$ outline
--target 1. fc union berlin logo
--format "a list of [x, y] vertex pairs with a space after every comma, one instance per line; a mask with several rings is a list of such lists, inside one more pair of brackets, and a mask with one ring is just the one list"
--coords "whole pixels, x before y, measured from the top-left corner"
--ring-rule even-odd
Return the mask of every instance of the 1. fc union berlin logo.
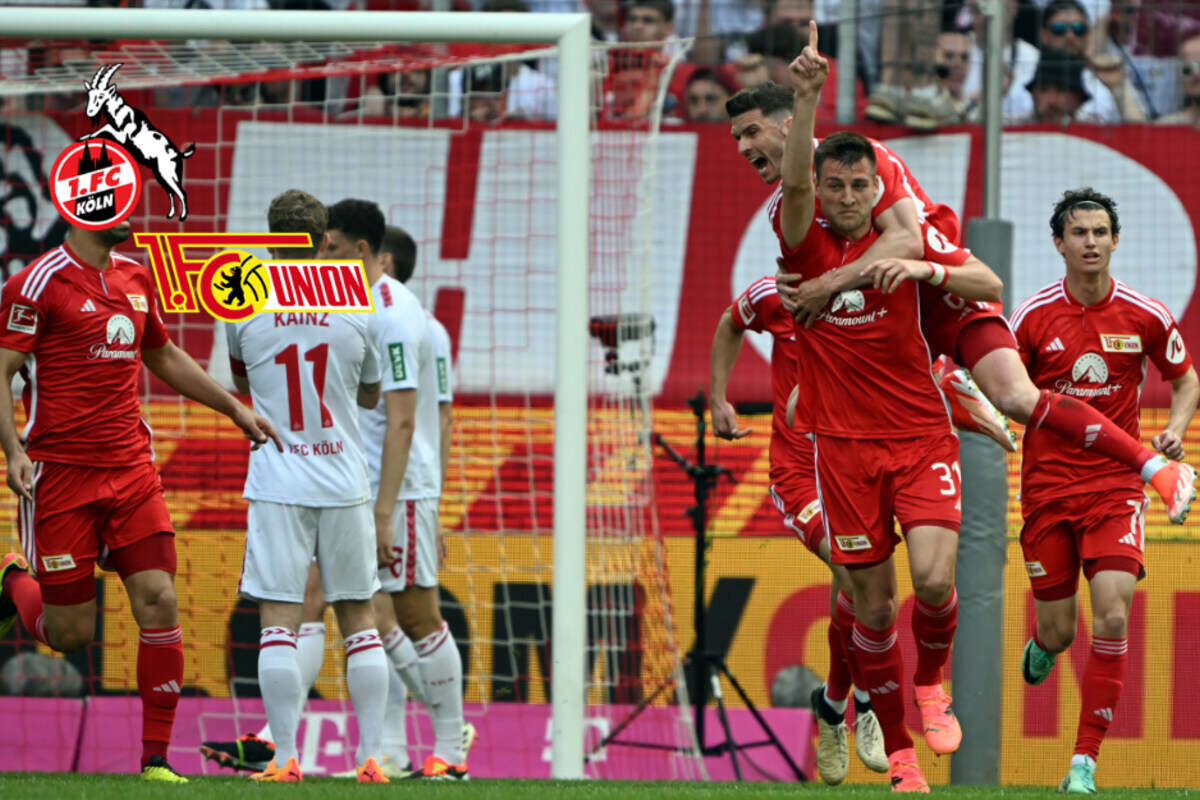
[[121, 145], [104, 139], [79, 142], [63, 150], [52, 167], [49, 181], [52, 199], [57, 210], [70, 224], [86, 229], [103, 230], [123, 221], [131, 215], [140, 196], [142, 185], [140, 171], [130, 155]]

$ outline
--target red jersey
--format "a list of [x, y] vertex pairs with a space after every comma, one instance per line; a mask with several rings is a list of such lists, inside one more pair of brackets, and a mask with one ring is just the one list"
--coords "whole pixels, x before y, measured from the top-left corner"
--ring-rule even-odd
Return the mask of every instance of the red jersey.
[[[952, 359], [957, 357], [957, 341], [959, 332], [966, 322], [985, 316], [1002, 317], [1002, 303], [966, 300], [925, 282], [919, 282], [922, 322], [922, 331], [934, 354], [943, 354]], [[924, 249], [923, 258], [928, 261], [952, 267], [962, 266], [973, 254], [955, 244], [927, 219], [922, 225]]]
[[[1160, 302], [1141, 294], [1113, 278], [1109, 296], [1090, 306], [1083, 305], [1070, 296], [1064, 278], [1036, 293], [1018, 306], [1011, 319], [1021, 356], [1034, 383], [1093, 406], [1136, 439], [1140, 437], [1139, 404], [1148, 358], [1153, 361], [1165, 380], [1171, 380], [1184, 374], [1193, 364], [1171, 314]], [[1024, 434], [1021, 495], [1023, 506], [1075, 494], [1142, 488], [1141, 479], [1126, 467], [1086, 449], [1067, 448], [1049, 431], [1027, 427]]]
[[773, 407], [772, 434], [770, 442], [770, 476], [773, 483], [779, 480], [784, 465], [793, 457], [797, 447], [796, 440], [803, 437], [804, 421], [798, 418], [795, 430], [787, 425], [786, 404], [797, 379], [796, 334], [792, 316], [784, 309], [777, 292], [774, 277], [764, 277], [754, 282], [739, 296], [731, 307], [731, 319], [737, 329], [771, 333], [773, 337], [771, 360], [772, 383], [774, 400]]
[[[802, 403], [807, 400], [805, 414], [815, 433], [840, 438], [913, 438], [952, 431], [944, 399], [930, 371], [930, 354], [920, 328], [917, 285], [908, 280], [890, 295], [874, 288], [853, 289], [838, 293], [811, 328], [797, 331], [797, 354]], [[873, 227], [859, 241], [851, 241], [831, 232], [827, 222], [815, 216], [805, 237], [795, 249], [788, 247], [781, 232], [781, 188], [769, 203], [769, 213], [782, 251], [785, 271], [801, 274], [806, 281], [859, 257], [879, 235]]]
[[32, 460], [94, 466], [121, 466], [153, 460], [149, 428], [139, 413], [138, 381], [141, 374], [141, 350], [160, 348], [170, 341], [158, 310], [155, 287], [150, 272], [137, 262], [114, 254], [103, 272], [83, 262], [65, 244], [46, 253], [7, 280], [0, 295], [0, 346], [29, 354], [21, 371], [27, 382], [22, 396], [29, 420], [21, 435]]

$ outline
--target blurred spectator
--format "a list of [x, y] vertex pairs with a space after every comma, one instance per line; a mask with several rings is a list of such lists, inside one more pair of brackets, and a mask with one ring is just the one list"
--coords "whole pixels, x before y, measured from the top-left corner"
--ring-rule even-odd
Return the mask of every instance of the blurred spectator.
[[675, 36], [673, 23], [674, 7], [671, 0], [634, 0], [627, 7], [621, 30], [620, 41], [637, 43], [664, 41]]
[[729, 119], [725, 109], [725, 102], [736, 90], [728, 79], [717, 71], [707, 68], [701, 68], [694, 71], [687, 81], [684, 93], [684, 103], [685, 119], [694, 122], [721, 122]]
[[1182, 107], [1176, 111], [1158, 118], [1157, 122], [1164, 124], [1189, 124], [1200, 128], [1200, 35], [1195, 35], [1185, 40], [1181, 45], [1179, 51], [1179, 68], [1183, 90], [1182, 97]]
[[806, 32], [809, 21], [813, 19], [814, 5], [812, 0], [767, 0], [766, 9], [767, 13], [766, 26], [780, 24], [789, 25], [801, 32]]
[[732, 65], [735, 83], [738, 89], [752, 88], [763, 84], [769, 81], [770, 77], [765, 58], [761, 53], [748, 53], [733, 60]]
[[971, 46], [970, 36], [965, 31], [955, 30], [946, 30], [938, 35], [935, 70], [940, 84], [955, 102], [961, 116], [968, 117], [972, 109], [964, 93], [964, 85], [968, 70]]
[[700, 0], [675, 0], [673, 21], [676, 35], [683, 37], [698, 37], [691, 59], [700, 63], [711, 63], [719, 59], [723, 44], [722, 40], [760, 28], [764, 23], [764, 10], [762, 1]]
[[1096, 122], [1100, 120], [1083, 117], [1080, 112], [1084, 105], [1091, 97], [1083, 82], [1084, 63], [1082, 59], [1064, 51], [1047, 50], [1042, 53], [1033, 78], [1025, 87], [1032, 98], [1032, 110], [1021, 117], [1004, 119], [1006, 123], [1052, 123], [1065, 125], [1071, 122]]
[[[734, 78], [738, 89], [755, 87], [769, 81], [786, 86], [790, 85], [788, 66], [808, 42], [807, 23], [805, 19], [805, 29], [797, 29], [792, 22], [778, 22], [749, 35], [746, 40], [750, 53], [734, 63]], [[829, 61], [830, 72], [826, 82], [826, 89], [822, 91], [817, 110], [818, 120], [832, 120], [836, 117], [837, 94], [837, 61], [832, 52], [835, 37], [822, 32], [820, 48]], [[861, 85], [855, 82], [855, 105], [860, 111], [864, 104]]]
[[[1146, 117], [1136, 99], [1136, 91], [1127, 82], [1119, 62], [1106, 61], [1100, 64], [1099, 73], [1085, 66], [1083, 73], [1083, 84], [1092, 98], [1083, 113], [1106, 122], [1141, 121]], [[1085, 10], [1079, 0], [1052, 0], [1045, 9], [1041, 27], [1039, 43], [1043, 50], [1062, 50], [1089, 62], [1088, 47], [1093, 32]]]
[[598, 41], [614, 42], [620, 40], [621, 28], [621, 10], [619, 0], [583, 0], [583, 10], [592, 14], [592, 38]]
[[658, 94], [658, 85], [666, 60], [660, 52], [650, 49], [631, 49], [612, 50], [608, 55], [608, 68], [603, 82], [604, 98], [603, 108], [605, 118], [622, 121], [643, 121], [649, 117]]
[[1175, 56], [1184, 39], [1200, 34], [1200, 3], [1177, 0], [1116, 0], [1112, 6], [1108, 23], [1098, 30], [1093, 68], [1120, 65], [1137, 93], [1137, 98], [1147, 118], [1152, 119], [1176, 109], [1180, 94], [1179, 72]]
[[465, 109], [467, 118], [473, 123], [488, 125], [498, 124], [505, 116], [506, 102], [504, 83], [504, 64], [493, 63], [475, 65], [456, 71], [461, 81], [460, 86], [462, 94], [465, 98]]
[[[1003, 54], [1003, 87], [1002, 116], [1008, 120], [1031, 115], [1033, 110], [1031, 99], [1024, 87], [1034, 78], [1040, 55], [1038, 47], [1024, 39], [1014, 36], [1013, 25], [1018, 9], [1018, 0], [1005, 0], [1004, 43]], [[983, 76], [983, 57], [982, 45], [987, 41], [986, 19], [973, 3], [971, 14], [973, 42], [968, 72], [963, 89], [969, 105], [981, 102]]]
[[961, 112], [945, 89], [937, 80], [935, 70], [937, 37], [941, 26], [941, 4], [920, 0], [884, 0], [880, 40], [880, 83], [872, 88], [865, 114], [868, 119], [885, 124], [901, 123], [916, 130], [932, 130], [961, 120]]

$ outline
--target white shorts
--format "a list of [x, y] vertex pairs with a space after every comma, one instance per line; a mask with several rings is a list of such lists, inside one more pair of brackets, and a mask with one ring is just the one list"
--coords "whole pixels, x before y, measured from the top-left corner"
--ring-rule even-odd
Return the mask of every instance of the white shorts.
[[411, 586], [430, 588], [438, 586], [438, 567], [437, 538], [439, 498], [398, 501], [394, 516], [393, 545], [392, 549], [394, 560], [390, 566], [377, 570], [384, 592], [397, 593]]
[[354, 506], [319, 508], [250, 500], [247, 521], [247, 538], [239, 594], [252, 599], [296, 603], [303, 603], [308, 573], [314, 557], [320, 571], [325, 602], [370, 599], [379, 588], [372, 507], [368, 501]]

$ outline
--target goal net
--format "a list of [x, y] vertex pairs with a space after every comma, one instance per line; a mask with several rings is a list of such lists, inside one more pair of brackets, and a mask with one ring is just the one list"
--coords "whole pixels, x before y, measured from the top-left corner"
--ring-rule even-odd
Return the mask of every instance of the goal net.
[[[0, 157], [5, 278], [64, 238], [67, 228], [50, 201], [46, 174], [61, 149], [100, 124], [85, 117], [83, 84], [103, 65], [121, 64], [111, 79], [128, 105], [140, 110], [180, 148], [196, 145], [183, 170], [189, 212], [185, 223], [166, 219], [168, 197], [148, 175], [133, 230], [164, 232], [262, 232], [271, 198], [292, 187], [331, 203], [347, 197], [374, 201], [418, 246], [410, 286], [452, 335], [455, 406], [450, 465], [440, 512], [447, 550], [440, 604], [462, 652], [467, 717], [481, 733], [469, 765], [476, 776], [540, 777], [550, 775], [554, 510], [556, 314], [588, 315], [586, 499], [586, 611], [576, 623], [586, 629], [585, 774], [605, 778], [699, 778], [705, 776], [691, 726], [651, 481], [649, 397], [661, 386], [668, 354], [655, 351], [656, 309], [649, 252], [659, 221], [677, 212], [672, 189], [656, 180], [656, 142], [662, 99], [677, 54], [662, 48], [592, 48], [589, 242], [572, 267], [587, 272], [588, 308], [557, 308], [556, 48], [455, 43], [151, 41], [125, 38], [110, 42], [18, 39], [0, 40]], [[236, 597], [244, 541], [246, 444], [226, 419], [176, 396], [147, 374], [142, 401], [155, 433], [157, 460], [177, 532], [177, 590], [186, 657], [184, 697], [178, 713], [169, 761], [183, 772], [216, 771], [197, 754], [201, 740], [230, 740], [265, 723], [256, 683], [258, 619], [254, 605]], [[94, 645], [64, 659], [35, 644], [19, 625], [0, 644], [1, 718], [37, 703], [47, 728], [0, 727], [11, 769], [111, 771], [135, 770], [140, 719], [134, 679], [137, 633], [116, 574], [97, 572], [101, 616]], [[344, 660], [331, 613], [325, 659], [298, 734], [304, 772], [319, 775], [351, 768], [356, 734], [344, 684]], [[220, 380], [228, 382], [227, 355], [209, 317], [199, 314], [167, 314], [171, 337]], [[427, 714], [409, 703], [410, 757], [419, 764], [433, 742]]]

